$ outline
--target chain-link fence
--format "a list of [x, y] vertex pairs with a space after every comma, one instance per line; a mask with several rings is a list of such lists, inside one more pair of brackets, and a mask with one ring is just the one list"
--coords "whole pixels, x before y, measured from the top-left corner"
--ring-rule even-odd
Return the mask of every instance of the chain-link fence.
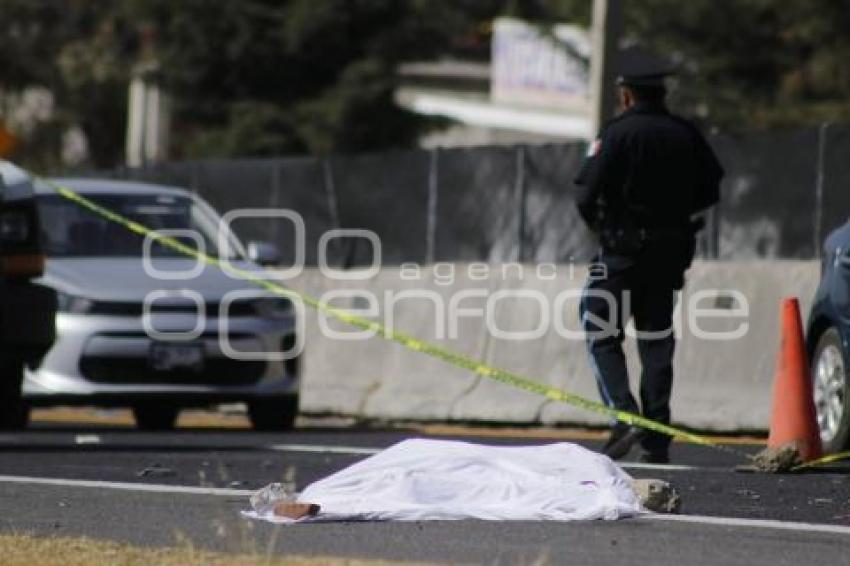
[[[519, 262], [566, 262], [587, 260], [595, 250], [595, 242], [576, 213], [572, 180], [585, 153], [583, 143], [401, 151], [351, 156], [245, 159], [172, 163], [112, 172], [118, 176], [186, 187], [198, 192], [222, 212], [238, 208], [284, 208], [296, 211], [305, 219], [308, 263], [315, 263], [320, 235], [333, 228], [369, 229], [381, 238], [383, 263], [454, 261]], [[699, 246], [702, 257], [730, 259], [818, 257], [821, 239], [850, 216], [850, 126], [828, 125], [793, 131], [713, 136], [711, 140], [726, 170], [720, 205], [710, 215]], [[286, 252], [289, 227], [279, 220], [239, 221], [234, 227], [244, 239], [274, 241]], [[356, 239], [336, 241], [331, 250], [336, 264], [353, 265], [371, 262], [370, 247]]]

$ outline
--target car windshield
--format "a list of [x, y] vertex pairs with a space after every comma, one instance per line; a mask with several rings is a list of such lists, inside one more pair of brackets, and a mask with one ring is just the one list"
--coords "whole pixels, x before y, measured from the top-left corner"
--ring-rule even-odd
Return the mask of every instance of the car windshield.
[[[109, 220], [57, 194], [47, 194], [38, 196], [45, 250], [49, 257], [142, 257], [144, 236], [132, 232], [120, 224]], [[238, 259], [244, 256], [241, 246], [232, 233], [226, 234], [227, 249], [221, 250], [218, 236], [219, 218], [213, 210], [201, 201], [185, 196], [166, 194], [98, 194], [84, 194], [84, 196], [105, 208], [153, 230], [186, 230], [194, 233], [195, 237], [185, 236], [175, 237], [184, 244], [198, 250], [198, 241], [202, 241], [205, 253], [210, 256]], [[150, 254], [155, 257], [183, 257], [182, 253], [153, 241]]]

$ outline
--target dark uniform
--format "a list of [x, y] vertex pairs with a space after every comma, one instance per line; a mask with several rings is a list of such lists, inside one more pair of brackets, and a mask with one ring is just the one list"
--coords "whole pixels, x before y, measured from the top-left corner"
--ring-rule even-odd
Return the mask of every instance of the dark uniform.
[[[691, 216], [717, 203], [723, 170], [704, 138], [692, 124], [669, 113], [661, 99], [639, 101], [607, 124], [593, 145], [575, 182], [579, 188], [577, 204], [582, 217], [599, 237], [601, 250], [593, 262], [606, 265], [607, 277], [590, 277], [582, 299], [580, 311], [592, 365], [602, 399], [607, 405], [664, 423], [670, 423], [669, 402], [673, 375], [672, 363], [675, 341], [672, 326], [675, 292], [684, 286], [684, 273], [692, 261], [698, 225]], [[605, 452], [615, 458], [623, 456], [639, 440], [646, 451], [647, 461], [666, 461], [670, 437], [617, 424]], [[626, 362], [622, 347], [625, 324], [633, 316], [641, 365], [640, 406], [630, 391]], [[639, 65], [633, 75], [619, 78], [621, 84], [663, 85], [664, 72], [643, 72]]]

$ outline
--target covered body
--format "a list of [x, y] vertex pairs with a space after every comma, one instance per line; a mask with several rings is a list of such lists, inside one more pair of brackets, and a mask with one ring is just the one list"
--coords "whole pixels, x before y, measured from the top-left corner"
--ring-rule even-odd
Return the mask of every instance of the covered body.
[[[555, 520], [559, 521], [605, 519], [610, 520], [638, 515], [644, 511], [631, 486], [632, 479], [607, 457], [570, 443], [559, 443], [540, 446], [490, 446], [454, 441], [414, 439], [402, 442], [306, 487], [298, 497], [298, 502], [319, 504], [319, 515], [302, 520], [393, 520], [399, 521], [475, 519], [486, 520]], [[248, 516], [279, 522], [292, 521], [269, 513], [260, 515], [249, 511]]]

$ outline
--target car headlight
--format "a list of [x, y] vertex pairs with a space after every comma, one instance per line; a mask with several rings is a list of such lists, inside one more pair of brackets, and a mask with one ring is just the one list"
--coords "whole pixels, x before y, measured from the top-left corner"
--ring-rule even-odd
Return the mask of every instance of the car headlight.
[[286, 318], [292, 315], [293, 309], [292, 303], [289, 299], [281, 297], [269, 297], [254, 300], [253, 305], [255, 312], [260, 316], [266, 318]]
[[16, 210], [18, 211], [8, 211], [0, 214], [0, 240], [6, 243], [22, 243], [28, 240], [31, 228], [29, 215], [24, 211]]
[[75, 314], [84, 314], [90, 312], [95, 303], [90, 299], [72, 295], [62, 292], [57, 292], [58, 306], [58, 311]]

